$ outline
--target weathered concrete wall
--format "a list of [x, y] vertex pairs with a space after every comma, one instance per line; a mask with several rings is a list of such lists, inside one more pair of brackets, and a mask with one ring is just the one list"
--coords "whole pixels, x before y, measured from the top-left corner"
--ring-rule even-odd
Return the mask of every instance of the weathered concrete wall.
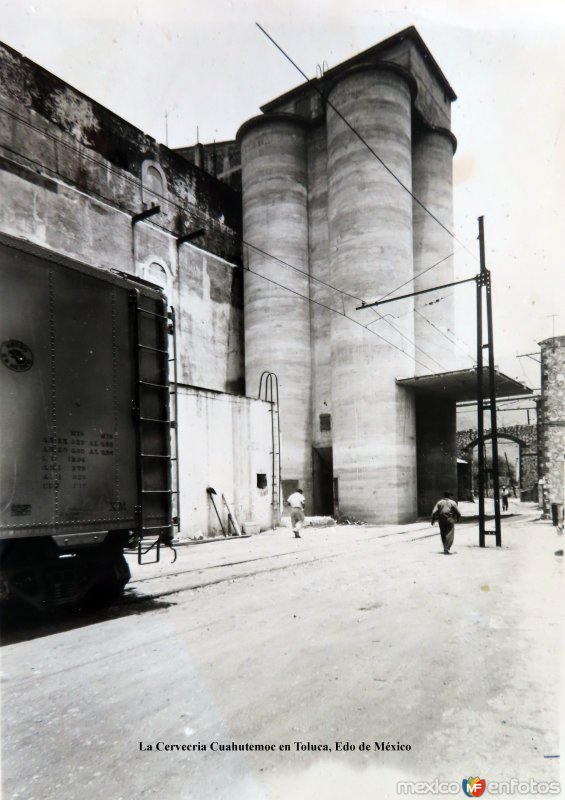
[[[4, 44], [0, 44], [0, 99], [12, 103], [10, 118], [15, 124], [20, 117], [27, 123], [26, 150], [33, 150], [32, 144], [35, 133], [36, 154], [41, 156], [41, 163], [58, 170], [66, 170], [70, 184], [97, 191], [103, 187], [105, 191], [119, 190], [117, 200], [125, 187], [119, 183], [114, 186], [112, 167], [139, 178], [143, 162], [154, 159], [160, 165], [171, 193], [179, 199], [189, 215], [205, 216], [225, 227], [217, 231], [217, 248], [221, 247], [219, 239], [240, 228], [240, 204], [238, 194], [219, 181], [211, 181], [208, 175], [121, 118]], [[129, 185], [131, 199], [137, 199], [135, 183]], [[103, 158], [94, 160], [87, 157], [95, 154]], [[227, 251], [217, 253], [229, 257]], [[172, 214], [180, 213], [177, 207]], [[139, 211], [140, 203], [133, 210]]]
[[542, 394], [540, 405], [541, 456], [540, 473], [545, 480], [550, 502], [564, 503], [565, 481], [565, 335], [545, 340], [540, 343], [541, 352]]
[[408, 35], [400, 42], [395, 42], [382, 51], [382, 58], [404, 67], [414, 76], [417, 87], [417, 94], [415, 100], [415, 108], [428, 124], [449, 128], [451, 119], [451, 103], [454, 97], [449, 94], [446, 86], [441, 84], [438, 80], [438, 71], [430, 52], [418, 46], [413, 36]]
[[[271, 428], [270, 405], [266, 402], [184, 387], [179, 388], [179, 445], [182, 456], [180, 480], [181, 514], [181, 535], [184, 539], [200, 531], [205, 535], [221, 535], [221, 529], [206, 489], [212, 486], [216, 491], [216, 504], [224, 525], [227, 529], [227, 514], [222, 498], [224, 494], [240, 525], [247, 520], [258, 523], [262, 531], [271, 527]], [[258, 474], [266, 475], [267, 486], [261, 489], [256, 486]]]
[[228, 185], [236, 191], [241, 191], [241, 154], [239, 144], [236, 140], [231, 141], [215, 142], [208, 144], [199, 143], [193, 146], [175, 149], [176, 153]]
[[[5, 201], [0, 206], [0, 230], [102, 269], [116, 269], [154, 281], [165, 288], [169, 301], [177, 309], [180, 379], [186, 383], [239, 394], [244, 393], [242, 273], [233, 266], [239, 258], [239, 201], [235, 193], [97, 104], [5, 46], [0, 46], [0, 191]], [[207, 234], [195, 244], [176, 245], [177, 235], [203, 226]], [[131, 216], [155, 202], [162, 208], [159, 214], [132, 227]]]

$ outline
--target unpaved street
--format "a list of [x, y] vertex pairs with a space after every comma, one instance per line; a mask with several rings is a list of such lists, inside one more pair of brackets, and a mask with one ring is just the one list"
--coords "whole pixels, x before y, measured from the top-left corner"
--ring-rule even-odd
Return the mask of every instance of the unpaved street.
[[[31, 622], [6, 628], [3, 651], [3, 797], [17, 800], [135, 798], [257, 800], [279, 798], [395, 798], [397, 780], [461, 780], [465, 778], [559, 780], [559, 726], [561, 590], [562, 559], [553, 553], [564, 545], [550, 525], [532, 521], [532, 514], [504, 520], [502, 550], [496, 550], [492, 536], [485, 550], [479, 549], [476, 524], [458, 526], [453, 556], [443, 557], [437, 529], [426, 525], [306, 529], [301, 541], [282, 530], [244, 539], [181, 548], [175, 565], [166, 552], [160, 566], [136, 569], [125, 599], [110, 609], [67, 617], [42, 628]], [[222, 745], [274, 746], [273, 750], [211, 750]], [[194, 750], [157, 750], [158, 745], [194, 745]], [[294, 743], [327, 746], [329, 750], [301, 749]], [[375, 742], [395, 745], [389, 750], [375, 750]], [[336, 742], [356, 746], [338, 751]]]

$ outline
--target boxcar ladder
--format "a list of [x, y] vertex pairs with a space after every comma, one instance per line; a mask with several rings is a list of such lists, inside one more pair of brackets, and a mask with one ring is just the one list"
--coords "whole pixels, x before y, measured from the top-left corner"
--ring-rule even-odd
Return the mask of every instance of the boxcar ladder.
[[[155, 300], [135, 289], [130, 292], [130, 300], [133, 312], [133, 345], [136, 351], [135, 366], [135, 394], [132, 411], [137, 422], [137, 478], [138, 500], [136, 509], [137, 521], [137, 557], [140, 564], [159, 562], [161, 543], [171, 544], [175, 536], [174, 528], [179, 525], [178, 504], [178, 457], [176, 344], [174, 310], [168, 313], [165, 299]], [[174, 380], [172, 389], [169, 382], [169, 362], [174, 364]], [[172, 357], [170, 356], [169, 337], [173, 339]], [[143, 558], [150, 553], [155, 557], [149, 560]], [[176, 465], [174, 484], [172, 464]], [[173, 504], [177, 513], [173, 515]]]

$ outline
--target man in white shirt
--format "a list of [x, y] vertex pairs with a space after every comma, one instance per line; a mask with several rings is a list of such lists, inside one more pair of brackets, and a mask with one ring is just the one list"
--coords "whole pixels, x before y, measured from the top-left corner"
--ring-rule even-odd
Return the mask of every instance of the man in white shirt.
[[305, 503], [305, 499], [301, 488], [298, 488], [294, 493], [290, 495], [287, 501], [291, 509], [291, 523], [295, 538], [301, 538], [299, 531], [304, 522], [304, 513], [303, 511]]

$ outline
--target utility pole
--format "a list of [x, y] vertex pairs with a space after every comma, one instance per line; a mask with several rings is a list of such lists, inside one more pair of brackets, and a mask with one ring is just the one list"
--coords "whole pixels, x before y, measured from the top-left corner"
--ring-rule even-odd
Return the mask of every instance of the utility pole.
[[[482, 325], [482, 285], [486, 288], [487, 333], [488, 339], [487, 344], [481, 346], [480, 370], [482, 374], [482, 349], [486, 347], [488, 351], [489, 403], [491, 422], [492, 468], [492, 477], [495, 524], [495, 531], [486, 531], [484, 517], [484, 498], [483, 502], [483, 514], [479, 513], [482, 524], [483, 532], [481, 546], [484, 546], [484, 534], [494, 534], [496, 538], [496, 546], [501, 547], [500, 491], [498, 457], [498, 442], [496, 396], [492, 304], [492, 294], [491, 275], [486, 266], [484, 231], [484, 219], [481, 215], [478, 220], [479, 224], [480, 268], [480, 281], [478, 303], [477, 317], [481, 316], [481, 327]], [[480, 409], [481, 425], [484, 434], [484, 424], [482, 420], [483, 405], [482, 398], [482, 379], [480, 379], [478, 388], [479, 396], [478, 409]]]
[[[497, 421], [493, 331], [491, 275], [486, 266], [484, 235], [484, 219], [481, 215], [479, 219], [480, 273], [473, 277], [370, 303], [363, 302], [356, 310], [361, 310], [412, 297], [445, 288], [475, 281], [476, 287], [477, 349], [477, 409], [479, 480], [479, 547], [485, 547], [485, 535], [496, 535], [496, 547], [501, 547], [501, 525], [500, 512]], [[484, 348], [488, 349], [488, 365], [489, 405], [491, 420], [493, 495], [495, 514], [495, 531], [487, 531], [485, 527], [485, 473], [484, 404], [483, 353]], [[483, 287], [486, 288], [487, 343], [483, 344]]]
[[477, 421], [478, 443], [477, 449], [478, 457], [478, 491], [479, 513], [479, 541], [480, 547], [485, 547], [485, 463], [484, 440], [484, 398], [483, 375], [483, 330], [482, 297], [483, 274], [482, 270], [476, 281], [476, 317], [477, 339]]

